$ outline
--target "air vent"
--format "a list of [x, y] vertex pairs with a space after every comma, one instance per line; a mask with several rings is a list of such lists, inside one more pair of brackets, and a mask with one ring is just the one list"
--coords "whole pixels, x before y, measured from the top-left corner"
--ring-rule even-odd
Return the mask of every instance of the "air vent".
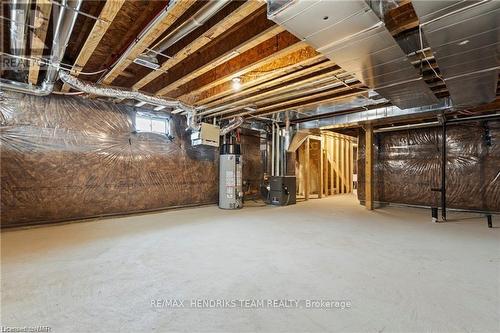
[[160, 66], [156, 57], [145, 54], [140, 54], [133, 62], [139, 65], [155, 70], [159, 68]]

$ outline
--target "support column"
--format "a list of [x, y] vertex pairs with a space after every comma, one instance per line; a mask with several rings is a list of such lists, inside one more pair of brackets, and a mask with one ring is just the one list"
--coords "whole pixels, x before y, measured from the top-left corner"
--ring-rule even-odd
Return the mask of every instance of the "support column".
[[340, 168], [339, 158], [340, 154], [340, 140], [338, 136], [336, 136], [335, 139], [335, 155], [336, 175], [336, 193], [339, 194], [341, 193], [341, 187]]
[[340, 138], [340, 157], [339, 162], [340, 160], [340, 165], [339, 170], [341, 174], [341, 188], [340, 193], [346, 193], [346, 188], [347, 186], [346, 181], [346, 177], [345, 156], [346, 149], [345, 144], [345, 140], [342, 136], [342, 138]]
[[349, 163], [349, 172], [348, 176], [349, 180], [349, 193], [352, 193], [353, 191], [353, 175], [354, 167], [353, 148], [353, 144], [352, 140], [350, 140], [348, 141]]
[[329, 160], [330, 164], [330, 195], [334, 195], [335, 193], [335, 184], [334, 165], [334, 140], [332, 136], [328, 136], [329, 142], [329, 152], [330, 156]]
[[319, 161], [318, 161], [319, 169], [318, 182], [319, 180], [318, 193], [318, 198], [322, 198], [324, 189], [323, 185], [323, 139], [322, 137], [320, 141], [319, 139]]
[[365, 128], [365, 207], [369, 210], [373, 210], [373, 191], [372, 187], [373, 177], [373, 129], [372, 125], [367, 125]]
[[310, 188], [310, 140], [308, 136], [304, 144], [305, 144], [304, 169], [305, 176], [304, 183], [305, 196], [305, 200], [309, 200]]
[[329, 193], [329, 189], [328, 174], [329, 176], [328, 167], [328, 136], [324, 135], [323, 138], [323, 188], [323, 192], [326, 197], [328, 197]]

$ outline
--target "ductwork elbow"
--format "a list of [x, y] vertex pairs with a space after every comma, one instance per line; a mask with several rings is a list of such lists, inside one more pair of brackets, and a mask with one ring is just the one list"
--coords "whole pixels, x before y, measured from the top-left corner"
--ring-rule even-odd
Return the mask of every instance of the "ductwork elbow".
[[244, 121], [243, 117], [238, 116], [230, 120], [229, 123], [220, 130], [220, 136], [223, 136], [234, 130], [239, 127], [244, 123]]

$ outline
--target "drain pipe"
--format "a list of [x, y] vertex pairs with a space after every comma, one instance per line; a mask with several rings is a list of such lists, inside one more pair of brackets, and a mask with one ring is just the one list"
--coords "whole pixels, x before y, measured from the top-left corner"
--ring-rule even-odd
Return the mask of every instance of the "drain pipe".
[[[79, 10], [83, 0], [63, 0], [61, 4], [67, 7], [60, 7], [55, 26], [51, 53], [50, 58], [50, 62], [46, 71], [45, 78], [41, 86], [34, 86], [30, 84], [4, 79], [0, 80], [0, 87], [4, 89], [29, 94], [39, 96], [47, 96], [53, 91], [55, 81], [57, 80], [61, 62], [64, 56], [65, 51], [78, 14], [75, 10], [78, 10]], [[67, 9], [68, 6], [74, 9], [74, 10]]]
[[275, 176], [280, 176], [280, 156], [281, 152], [280, 142], [280, 129], [278, 123], [273, 124], [276, 128], [276, 132], [275, 139], [276, 139], [275, 146], [276, 146], [275, 151]]

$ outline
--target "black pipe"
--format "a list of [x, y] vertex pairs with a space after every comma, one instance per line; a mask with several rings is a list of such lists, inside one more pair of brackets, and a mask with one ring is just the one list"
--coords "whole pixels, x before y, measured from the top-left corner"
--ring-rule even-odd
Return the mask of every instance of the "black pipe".
[[443, 114], [442, 133], [442, 152], [441, 179], [441, 199], [442, 217], [443, 221], [446, 221], [446, 170], [447, 156], [446, 149], [447, 127], [446, 120]]

